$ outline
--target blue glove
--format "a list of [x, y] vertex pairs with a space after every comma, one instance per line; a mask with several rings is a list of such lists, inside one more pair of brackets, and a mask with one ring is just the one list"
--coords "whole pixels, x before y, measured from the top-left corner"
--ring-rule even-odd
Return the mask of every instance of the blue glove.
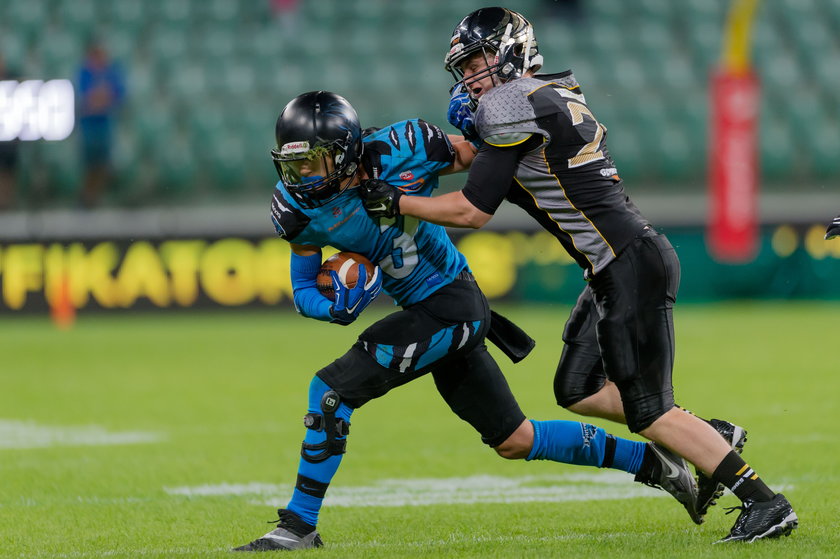
[[462, 83], [457, 83], [450, 91], [451, 96], [447, 116], [448, 122], [461, 131], [465, 139], [472, 143], [477, 147], [481, 146], [481, 141], [475, 127], [474, 116], [473, 110], [470, 105], [471, 101], [469, 94]]
[[351, 324], [379, 293], [381, 289], [382, 278], [379, 268], [376, 267], [372, 278], [368, 281], [365, 267], [358, 263], [359, 269], [358, 279], [355, 288], [347, 288], [341, 281], [336, 271], [331, 272], [333, 286], [335, 294], [335, 300], [329, 312], [333, 318], [331, 322], [343, 325]]

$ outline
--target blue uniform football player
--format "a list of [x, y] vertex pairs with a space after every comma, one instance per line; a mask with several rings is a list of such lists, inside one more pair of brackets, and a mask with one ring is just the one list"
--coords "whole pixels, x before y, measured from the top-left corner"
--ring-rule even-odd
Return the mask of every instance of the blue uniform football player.
[[[291, 500], [279, 513], [277, 528], [235, 551], [301, 550], [323, 545], [316, 527], [323, 499], [345, 451], [351, 415], [365, 403], [430, 372], [437, 389], [454, 413], [476, 429], [484, 442], [505, 458], [550, 461], [618, 469], [637, 474], [637, 481], [659, 485], [676, 496], [697, 494], [692, 474], [671, 453], [647, 444], [614, 437], [600, 428], [580, 422], [527, 420], [484, 342], [487, 335], [510, 356], [523, 357], [530, 349], [530, 338], [510, 322], [491, 311], [465, 260], [440, 226], [410, 218], [372, 218], [365, 212], [357, 187], [363, 179], [375, 177], [397, 184], [407, 196], [429, 196], [438, 185], [438, 175], [466, 169], [476, 151], [469, 142], [454, 143], [437, 127], [418, 119], [401, 121], [363, 136], [354, 108], [343, 98], [331, 92], [317, 91], [299, 95], [284, 108], [276, 123], [277, 147], [271, 152], [280, 176], [271, 206], [271, 216], [278, 234], [292, 244], [291, 271], [295, 307], [305, 317], [343, 325], [351, 324], [382, 289], [402, 308], [364, 330], [349, 351], [316, 373], [312, 380], [297, 479]], [[357, 286], [349, 290], [333, 272], [334, 302], [317, 292], [316, 278], [322, 263], [322, 246], [360, 253], [377, 266], [370, 278], [360, 264]], [[650, 472], [639, 480], [639, 471]]]

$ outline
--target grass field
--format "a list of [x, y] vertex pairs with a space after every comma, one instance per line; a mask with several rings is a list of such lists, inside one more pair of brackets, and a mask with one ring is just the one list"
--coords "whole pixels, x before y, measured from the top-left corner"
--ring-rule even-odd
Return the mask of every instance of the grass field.
[[[43, 317], [0, 318], [3, 363], [0, 378], [0, 557], [231, 557], [227, 550], [265, 533], [277, 507], [285, 505], [295, 479], [307, 388], [313, 372], [344, 351], [363, 327], [388, 310], [384, 305], [372, 309], [354, 326], [343, 328], [304, 319], [286, 311], [83, 315], [71, 331], [58, 331]], [[319, 528], [327, 546], [303, 556], [341, 557], [837, 557], [840, 546], [840, 392], [837, 321], [840, 305], [821, 302], [720, 304], [677, 308], [677, 402], [703, 416], [729, 418], [750, 430], [745, 456], [771, 486], [781, 487], [797, 508], [801, 526], [789, 539], [714, 547], [711, 542], [726, 534], [736, 516], [715, 507], [703, 527], [694, 526], [680, 506], [663, 493], [631, 482], [631, 475], [542, 462], [508, 462], [499, 458], [439, 400], [429, 377], [405, 386], [355, 412], [345, 460], [331, 487]], [[567, 307], [503, 307], [538, 339], [536, 352], [519, 366], [501, 361], [524, 410], [531, 418], [576, 418], [554, 404], [551, 383], [561, 346], [560, 335]], [[618, 435], [628, 434], [623, 426], [596, 421]], [[721, 506], [735, 506], [736, 499], [728, 494]]]

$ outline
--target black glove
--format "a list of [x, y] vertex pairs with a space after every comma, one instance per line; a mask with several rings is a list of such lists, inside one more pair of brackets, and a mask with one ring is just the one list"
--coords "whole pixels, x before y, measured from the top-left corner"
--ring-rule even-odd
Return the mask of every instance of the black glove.
[[403, 193], [401, 190], [380, 179], [366, 179], [361, 182], [359, 192], [366, 210], [369, 215], [374, 218], [393, 218], [400, 215], [399, 206], [399, 200]]
[[840, 216], [838, 216], [830, 223], [828, 227], [825, 235], [825, 239], [828, 240], [840, 236]]

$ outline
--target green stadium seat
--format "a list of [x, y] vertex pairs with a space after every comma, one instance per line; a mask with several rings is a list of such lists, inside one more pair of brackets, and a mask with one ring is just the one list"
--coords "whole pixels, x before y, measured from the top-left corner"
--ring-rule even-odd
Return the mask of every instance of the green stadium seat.
[[731, 4], [728, 2], [721, 2], [705, 0], [686, 0], [679, 3], [679, 9], [684, 12], [688, 21], [692, 25], [710, 25], [721, 30], [727, 15], [727, 9]]
[[43, 68], [46, 73], [45, 79], [65, 78], [70, 79], [75, 79], [84, 57], [84, 50], [82, 42], [79, 36], [65, 31], [55, 31], [45, 35], [40, 45]]
[[159, 148], [154, 153], [154, 161], [158, 171], [159, 177], [157, 188], [157, 193], [167, 198], [175, 197], [193, 192], [197, 186], [198, 180], [197, 166], [189, 142], [183, 137], [175, 135], [160, 144]]
[[138, 148], [145, 151], [150, 151], [173, 136], [175, 127], [174, 120], [175, 116], [167, 105], [162, 103], [154, 103], [147, 99], [142, 101], [137, 101], [132, 110], [125, 118], [129, 130], [131, 130], [137, 142]]
[[81, 165], [79, 152], [75, 138], [71, 137], [70, 141], [58, 142], [43, 142], [39, 144], [38, 149], [37, 165], [46, 173], [47, 183], [47, 191], [65, 201], [73, 201], [80, 188], [81, 180]]
[[705, 164], [704, 152], [698, 153], [692, 149], [692, 145], [686, 132], [678, 123], [666, 122], [662, 129], [662, 134], [659, 143], [655, 148], [659, 154], [658, 160], [658, 166], [661, 178], [666, 181], [677, 183], [690, 177], [697, 167], [697, 162], [701, 161]]
[[824, 22], [821, 18], [813, 14], [806, 17], [801, 17], [797, 19], [795, 24], [789, 26], [789, 35], [798, 52], [798, 55], [807, 59], [823, 56], [823, 52], [827, 49], [831, 49], [835, 45], [834, 38], [837, 34], [837, 28], [829, 30]]
[[161, 88], [175, 100], [183, 104], [195, 104], [202, 94], [204, 94], [209, 90], [205, 87], [207, 82], [202, 68], [197, 64], [193, 62], [191, 63], [185, 63], [181, 66], [172, 68], [169, 75]]
[[[584, 3], [589, 18], [604, 21], [610, 21], [618, 23], [626, 22], [627, 18], [630, 14], [630, 7], [628, 2], [616, 2], [613, 0], [590, 0]], [[532, 22], [536, 25], [538, 23]]]
[[[11, 0], [0, 3], [0, 51], [27, 76], [40, 78], [75, 77], [89, 30], [103, 37], [112, 55], [122, 62], [128, 78], [128, 102], [120, 129], [131, 147], [119, 152], [117, 164], [128, 194], [161, 189], [160, 198], [196, 191], [204, 183], [220, 197], [241, 189], [254, 194], [274, 182], [273, 168], [264, 153], [273, 141], [273, 121], [286, 102], [303, 91], [325, 88], [348, 96], [365, 124], [381, 124], [416, 115], [445, 126], [446, 90], [451, 82], [442, 62], [451, 30], [461, 18], [481, 5], [472, 0], [393, 1], [389, 0], [300, 0], [292, 33], [273, 17], [270, 0], [168, 0], [160, 3], [131, 0]], [[709, 74], [720, 62], [724, 24], [731, 2], [702, 0], [637, 0], [633, 2], [586, 0], [587, 19], [574, 25], [554, 14], [544, 0], [518, 0], [513, 8], [532, 19], [546, 62], [545, 73], [573, 69], [597, 117], [609, 127], [609, 144], [624, 178], [647, 182], [679, 183], [702, 172], [705, 165]], [[753, 61], [762, 82], [762, 170], [767, 181], [794, 179], [805, 184], [837, 176], [837, 140], [830, 134], [836, 129], [840, 102], [840, 43], [836, 31], [840, 23], [840, 1], [777, 0], [760, 4], [753, 27]], [[54, 150], [32, 149], [21, 175], [37, 177], [29, 167], [48, 157], [44, 172], [80, 171]], [[773, 92], [787, 90], [794, 84], [806, 93], [797, 106]], [[80, 179], [61, 176], [57, 188], [72, 191]], [[646, 106], [627, 104], [639, 99], [639, 91], [647, 92]], [[228, 149], [223, 162], [215, 160]]]
[[642, 147], [635, 133], [634, 124], [629, 120], [618, 116], [610, 119], [606, 124], [608, 128], [607, 142], [608, 148], [622, 179], [626, 181], [635, 181], [651, 176], [651, 170], [645, 163], [649, 159], [646, 154], [642, 152]]
[[196, 17], [200, 18], [207, 10], [200, 10], [196, 12], [192, 10], [189, 0], [168, 0], [164, 2], [154, 3], [156, 2], [149, 3], [149, 16], [148, 21], [161, 23], [176, 27], [184, 27], [191, 23]]
[[777, 115], [763, 117], [760, 124], [759, 149], [760, 166], [763, 181], [787, 181], [801, 171], [802, 158], [791, 133]]
[[[210, 19], [214, 22], [223, 25], [228, 26], [232, 23], [237, 20], [240, 12], [240, 2], [229, 0], [202, 0], [198, 9], [205, 10]], [[193, 14], [196, 7], [194, 5]]]
[[12, 31], [9, 26], [0, 27], [0, 53], [3, 53], [4, 58], [8, 67], [17, 70], [23, 69], [23, 65], [26, 58], [27, 50], [27, 43], [26, 38], [22, 35]]
[[806, 145], [811, 157], [811, 171], [815, 177], [835, 181], [840, 172], [840, 136], [837, 132], [839, 126], [836, 118], [832, 119], [828, 118], [823, 121], [821, 126], [816, 127], [812, 134], [807, 139], [808, 141]]
[[12, 2], [8, 2], [5, 15], [8, 20], [7, 25], [14, 30], [15, 34], [30, 40], [39, 40], [42, 36], [44, 22], [48, 21], [48, 16], [47, 3], [43, 0], [30, 0], [32, 1]]
[[111, 26], [123, 33], [128, 34], [135, 38], [138, 34], [138, 30], [143, 26], [147, 18], [146, 9], [146, 3], [140, 2], [133, 0], [112, 0], [104, 5], [104, 9]]
[[813, 76], [815, 83], [819, 84], [820, 88], [826, 92], [840, 92], [840, 70], [838, 70], [838, 60], [840, 60], [840, 49], [834, 48], [824, 50], [822, 56], [816, 57], [813, 61]]
[[717, 23], [704, 23], [689, 26], [687, 32], [688, 43], [692, 57], [698, 72], [707, 71], [711, 68], [718, 66], [721, 58], [723, 34], [722, 25]]
[[172, 26], [158, 25], [148, 31], [146, 41], [146, 53], [156, 72], [167, 73], [178, 65], [183, 63], [188, 51], [187, 38], [183, 30]]
[[60, 2], [56, 8], [58, 25], [61, 30], [73, 33], [83, 41], [86, 36], [96, 33], [97, 29], [98, 11], [100, 7], [92, 0], [74, 0], [71, 2]]

